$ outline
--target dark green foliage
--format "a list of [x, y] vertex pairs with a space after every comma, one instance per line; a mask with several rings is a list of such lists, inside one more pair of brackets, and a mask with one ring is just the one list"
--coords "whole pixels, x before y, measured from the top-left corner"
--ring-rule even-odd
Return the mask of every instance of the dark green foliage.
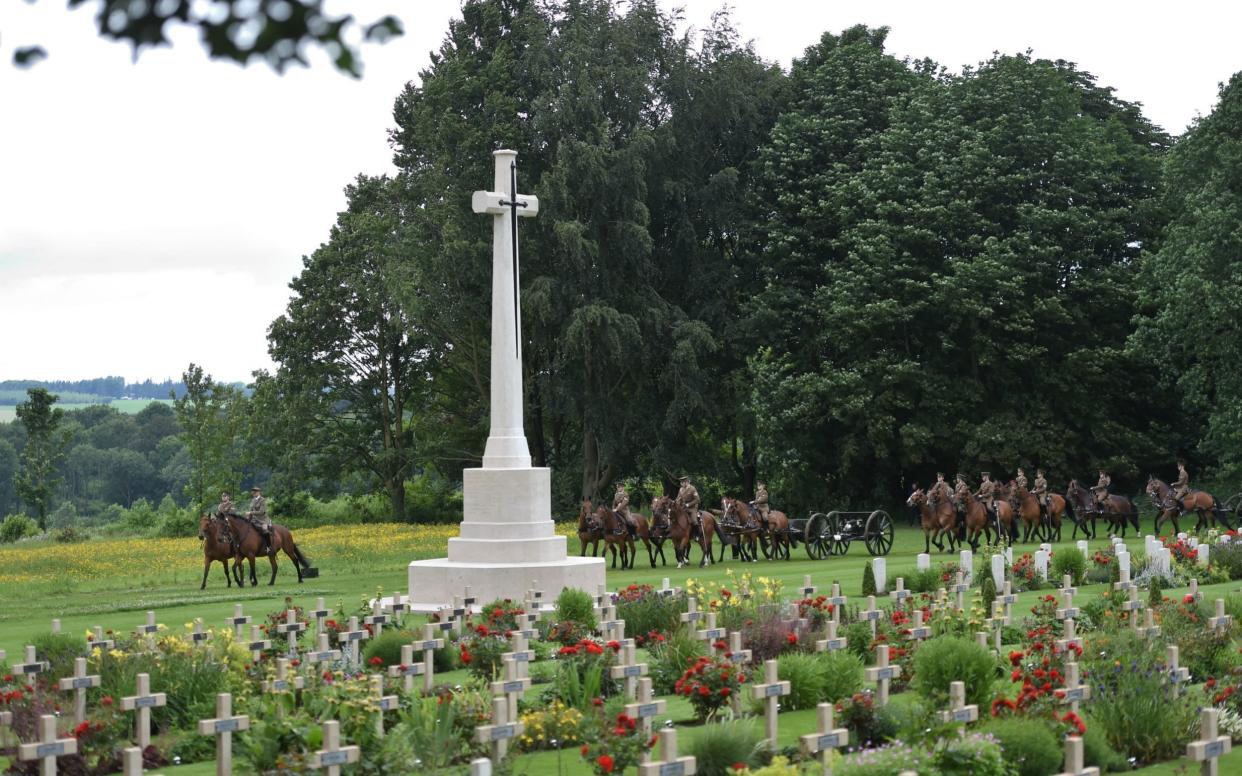
[[954, 637], [938, 637], [920, 645], [914, 656], [914, 669], [913, 688], [938, 707], [947, 705], [950, 684], [954, 681], [965, 682], [968, 703], [977, 704], [984, 709], [991, 700], [991, 688], [998, 667], [990, 651], [971, 640]]
[[1211, 563], [1216, 567], [1225, 571], [1231, 580], [1237, 580], [1242, 579], [1242, 541], [1235, 540], [1227, 544], [1215, 545], [1211, 548]]
[[1184, 694], [1172, 699], [1166, 687], [1164, 672], [1152, 668], [1151, 664], [1143, 660], [1126, 660], [1123, 655], [1119, 665], [1093, 672], [1091, 676], [1092, 696], [1090, 715], [1093, 724], [1099, 726], [1109, 745], [1125, 756], [1135, 758], [1141, 765], [1178, 757], [1198, 730], [1198, 705], [1196, 695]]
[[1065, 574], [1070, 574], [1073, 585], [1082, 584], [1086, 573], [1086, 557], [1074, 547], [1069, 547], [1055, 553], [1050, 564], [1049, 581], [1060, 583]]
[[84, 637], [63, 632], [54, 634], [50, 632], [34, 636], [30, 643], [34, 645], [39, 659], [49, 662], [48, 676], [57, 677], [73, 675], [75, 659], [87, 654], [87, 645]]
[[864, 662], [858, 657], [847, 649], [817, 654], [823, 684], [821, 700], [835, 703], [848, 697], [862, 689], [864, 678]]
[[872, 637], [870, 624], [862, 620], [848, 625], [838, 631], [847, 639], [847, 650], [865, 662], [870, 660], [874, 655], [871, 647]]
[[984, 612], [990, 617], [992, 612], [992, 605], [997, 595], [997, 591], [995, 582], [990, 572], [983, 575], [982, 581], [980, 585], [980, 594]]
[[[369, 665], [372, 658], [379, 657], [383, 662], [384, 667], [401, 664], [401, 647], [420, 637], [419, 634], [409, 631], [402, 631], [388, 627], [378, 638], [369, 639], [363, 652], [364, 664]], [[415, 659], [421, 663], [422, 657], [422, 652], [415, 653]]]
[[174, 408], [181, 431], [180, 437], [191, 463], [191, 475], [185, 495], [193, 508], [205, 511], [218, 503], [222, 491], [230, 492], [239, 508], [243, 505], [238, 460], [233, 447], [242, 423], [245, 397], [233, 387], [217, 382], [198, 365], [191, 363], [182, 378], [187, 392], [175, 401]]
[[21, 452], [19, 469], [13, 478], [13, 486], [18, 496], [33, 511], [40, 530], [46, 530], [52, 497], [61, 478], [57, 468], [71, 437], [72, 432], [62, 427], [65, 413], [63, 409], [53, 407], [58, 397], [42, 388], [29, 388], [27, 392], [29, 399], [16, 407], [16, 415], [25, 432], [26, 440]]
[[649, 670], [653, 685], [653, 691], [660, 695], [674, 693], [674, 686], [692, 662], [705, 653], [704, 643], [692, 637], [681, 628], [671, 633], [666, 640], [649, 646], [649, 652], [652, 658]]
[[1088, 715], [1086, 721], [1087, 731], [1083, 738], [1085, 765], [1099, 767], [1104, 773], [1115, 772], [1122, 772], [1130, 770], [1129, 764], [1124, 757], [1120, 754], [1110, 745], [1102, 728], [1094, 724]]
[[938, 571], [932, 568], [917, 570], [907, 573], [905, 580], [906, 587], [914, 592], [929, 593], [937, 591], [944, 583]]
[[825, 699], [825, 687], [827, 679], [826, 664], [819, 660], [818, 655], [805, 653], [789, 653], [778, 658], [778, 679], [791, 682], [791, 693], [781, 699], [781, 708], [790, 710], [809, 709], [814, 708], [818, 702]]
[[877, 592], [877, 588], [874, 577], [872, 563], [869, 559], [865, 565], [863, 571], [861, 595], [865, 598], [869, 596], [874, 596]]
[[617, 617], [625, 622], [625, 632], [638, 639], [640, 645], [646, 644], [648, 636], [653, 633], [668, 634], [678, 629], [681, 625], [679, 617], [681, 612], [685, 611], [685, 601], [683, 596], [664, 596], [654, 592], [645, 592], [635, 599], [622, 596], [617, 603]]
[[1152, 576], [1150, 580], [1148, 593], [1149, 597], [1148, 605], [1154, 608], [1163, 605], [1163, 590], [1165, 586], [1163, 578], [1159, 576]]
[[572, 588], [564, 588], [556, 599], [555, 610], [557, 621], [573, 623], [588, 630], [594, 627], [596, 622], [593, 599], [587, 592]]
[[1058, 772], [1063, 760], [1062, 748], [1056, 736], [1048, 724], [1038, 719], [1026, 718], [1007, 718], [988, 721], [981, 729], [999, 740], [1006, 760], [1015, 767], [1017, 776], [1045, 776]]
[[23, 514], [11, 514], [4, 518], [3, 522], [0, 522], [0, 543], [11, 543], [23, 538], [39, 534], [39, 527], [35, 520]]
[[685, 753], [696, 757], [697, 773], [713, 776], [727, 776], [735, 772], [735, 763], [759, 764], [757, 758], [762, 740], [762, 732], [754, 719], [738, 719], [707, 724], [685, 746]]

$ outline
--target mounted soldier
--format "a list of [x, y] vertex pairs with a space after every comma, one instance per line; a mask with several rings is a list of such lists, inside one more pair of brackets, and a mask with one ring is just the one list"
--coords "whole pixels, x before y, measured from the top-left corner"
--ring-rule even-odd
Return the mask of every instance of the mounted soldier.
[[764, 530], [767, 530], [769, 513], [770, 509], [769, 502], [769, 495], [766, 487], [766, 483], [758, 480], [754, 499], [750, 504], [753, 510], [757, 512]]
[[223, 526], [224, 541], [233, 544], [234, 540], [228, 518], [231, 517], [240, 517], [236, 511], [236, 507], [232, 501], [230, 492], [222, 491], [220, 498], [220, 502], [216, 510], [216, 516], [222, 522]]
[[1020, 488], [1025, 490], [1028, 489], [1028, 481], [1026, 476], [1022, 467], [1018, 467], [1016, 475], [1014, 479], [1015, 484]]
[[1184, 461], [1178, 461], [1178, 479], [1172, 484], [1174, 497], [1179, 502], [1186, 498], [1190, 491], [1189, 475]]
[[266, 555], [271, 555], [271, 532], [272, 522], [267, 513], [265, 500], [259, 487], [255, 485], [250, 491], [252, 498], [246, 517], [262, 535], [263, 543], [261, 554]]
[[1101, 511], [1111, 491], [1111, 477], [1102, 468], [1099, 472], [1099, 478], [1097, 484], [1093, 487], [1096, 509]]
[[636, 538], [636, 525], [629, 509], [630, 501], [624, 482], [618, 482], [614, 496], [612, 508], [626, 527], [631, 538]]
[[946, 481], [945, 476], [943, 472], [937, 472], [935, 484], [930, 489], [931, 492], [936, 494], [944, 501], [950, 501], [951, 491], [950, 487]]
[[1032, 491], [1040, 505], [1041, 515], [1046, 516], [1047, 512], [1048, 484], [1045, 478], [1043, 470], [1037, 468], [1036, 473], [1036, 477], [1034, 483], [1034, 487]]
[[990, 479], [990, 472], [981, 472], [981, 484], [979, 490], [974, 496], [984, 504], [988, 514], [995, 523], [998, 535], [999, 535], [999, 519], [996, 512], [995, 505], [995, 495], [996, 483]]
[[696, 526], [702, 527], [699, 512], [700, 504], [700, 497], [698, 491], [691, 483], [688, 475], [682, 475], [680, 479], [680, 486], [675, 501], [684, 508]]

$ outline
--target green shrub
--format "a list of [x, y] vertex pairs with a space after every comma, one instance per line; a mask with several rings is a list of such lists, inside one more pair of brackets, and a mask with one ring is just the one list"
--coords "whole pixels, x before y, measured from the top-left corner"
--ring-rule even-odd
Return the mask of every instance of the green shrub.
[[965, 682], [968, 703], [985, 707], [991, 699], [990, 691], [996, 672], [996, 661], [988, 649], [971, 640], [955, 637], [939, 637], [922, 644], [915, 653], [913, 687], [924, 697], [939, 707], [947, 704], [950, 685], [953, 681]]
[[1198, 730], [1198, 710], [1195, 696], [1189, 694], [1171, 699], [1164, 685], [1164, 672], [1154, 670], [1144, 661], [1135, 660], [1110, 670], [1096, 671], [1091, 675], [1092, 695], [1090, 710], [1092, 723], [1100, 727], [1108, 743], [1125, 756], [1134, 758], [1142, 764], [1177, 758]]
[[838, 630], [839, 634], [846, 638], [846, 650], [867, 662], [873, 657], [871, 628], [869, 623], [864, 621], [856, 621]]
[[196, 536], [199, 526], [199, 521], [193, 509], [174, 508], [165, 512], [162, 505], [156, 534], [161, 537], [170, 538], [176, 538]]
[[65, 526], [54, 533], [53, 537], [56, 542], [61, 543], [77, 543], [88, 540], [90, 536], [83, 531], [76, 529], [72, 526]]
[[862, 689], [864, 678], [864, 663], [859, 657], [845, 649], [831, 652], [818, 653], [817, 657], [820, 667], [823, 684], [822, 699], [834, 703], [849, 697]]
[[983, 610], [987, 616], [991, 617], [993, 603], [997, 596], [997, 591], [995, 582], [990, 573], [986, 573], [980, 585], [980, 599], [983, 606]]
[[706, 776], [730, 776], [735, 773], [734, 764], [739, 763], [758, 766], [758, 756], [761, 750], [763, 738], [756, 722], [751, 719], [737, 719], [705, 725], [696, 737], [689, 739], [684, 752], [697, 758], [697, 773]]
[[29, 643], [35, 646], [39, 659], [49, 662], [49, 668], [45, 675], [55, 677], [73, 675], [75, 659], [87, 653], [86, 639], [82, 636], [65, 633], [55, 633], [47, 632], [33, 637]]
[[971, 732], [960, 737], [949, 739], [937, 753], [936, 763], [942, 776], [1010, 776], [1011, 771], [999, 742], [983, 734]]
[[654, 692], [660, 696], [674, 693], [674, 685], [681, 677], [689, 665], [705, 654], [704, 643], [692, 637], [683, 630], [679, 629], [670, 634], [665, 641], [659, 642], [649, 647], [649, 652], [651, 659], [649, 666], [649, 674], [652, 680]]
[[630, 587], [620, 592], [617, 604], [617, 617], [625, 622], [625, 633], [637, 639], [640, 646], [644, 645], [651, 634], [668, 634], [678, 629], [680, 625], [679, 615], [685, 609], [685, 598], [681, 596], [664, 596], [656, 592], [648, 585]]
[[4, 518], [3, 522], [0, 522], [0, 543], [12, 543], [24, 538], [37, 535], [39, 531], [37, 522], [24, 514], [11, 514]]
[[1083, 737], [1084, 759], [1087, 766], [1095, 766], [1100, 768], [1102, 772], [1121, 772], [1130, 770], [1129, 763], [1109, 743], [1102, 729], [1088, 718], [1086, 722], [1087, 730]]
[[872, 563], [869, 559], [865, 564], [863, 572], [862, 586], [862, 590], [861, 594], [864, 599], [869, 596], [876, 595], [877, 591], [873, 570]]
[[1061, 744], [1049, 725], [1036, 719], [1015, 717], [988, 721], [980, 731], [990, 734], [1000, 742], [1005, 759], [1015, 770], [1017, 776], [1045, 776], [1059, 772], [1063, 761], [1063, 753]]
[[1086, 557], [1074, 547], [1064, 549], [1054, 554], [1050, 566], [1049, 580], [1059, 583], [1065, 574], [1069, 574], [1075, 585], [1083, 583], [1086, 572]]
[[1165, 586], [1163, 578], [1157, 575], [1153, 575], [1150, 579], [1148, 593], [1149, 597], [1148, 606], [1155, 608], [1160, 607], [1163, 603], [1163, 590]]
[[913, 746], [903, 743], [895, 743], [874, 749], [865, 749], [845, 757], [839, 770], [833, 771], [841, 776], [890, 776], [907, 771], [915, 772], [921, 776], [938, 774], [933, 753], [919, 746]]
[[1242, 580], [1242, 541], [1235, 540], [1227, 544], [1212, 545], [1210, 552], [1210, 558], [1211, 564], [1225, 572], [1231, 580]]
[[589, 630], [595, 627], [594, 602], [592, 596], [586, 592], [573, 588], [564, 588], [555, 601], [556, 616], [557, 622], [570, 622]]
[[905, 578], [906, 587], [914, 592], [925, 593], [934, 593], [944, 584], [940, 575], [935, 569], [929, 568], [908, 573]]
[[[378, 637], [367, 640], [363, 655], [365, 665], [369, 665], [372, 658], [379, 657], [383, 662], [384, 667], [401, 664], [401, 650], [402, 646], [410, 643], [417, 638], [413, 632], [387, 628]], [[422, 653], [418, 651], [415, 655], [415, 661], [422, 662]]]
[[799, 653], [789, 653], [778, 658], [778, 678], [782, 681], [789, 681], [791, 686], [790, 694], [780, 699], [782, 710], [812, 709], [823, 699], [826, 680], [824, 665], [815, 654]]

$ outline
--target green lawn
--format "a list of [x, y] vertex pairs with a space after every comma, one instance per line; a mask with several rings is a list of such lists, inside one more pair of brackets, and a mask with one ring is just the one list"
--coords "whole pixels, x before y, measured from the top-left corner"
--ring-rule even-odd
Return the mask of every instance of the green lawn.
[[[123, 413], [130, 414], [136, 414], [153, 402], [172, 404], [171, 400], [163, 399], [114, 399], [108, 405]], [[0, 423], [16, 420], [16, 405], [0, 405]], [[73, 403], [57, 402], [56, 407], [66, 410], [82, 409], [94, 405], [90, 403]]]

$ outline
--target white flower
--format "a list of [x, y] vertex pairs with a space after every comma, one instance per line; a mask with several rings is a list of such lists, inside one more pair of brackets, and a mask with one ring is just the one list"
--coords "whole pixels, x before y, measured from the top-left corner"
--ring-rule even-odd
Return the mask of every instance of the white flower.
[[1242, 742], [1242, 715], [1230, 708], [1221, 708], [1218, 719], [1218, 727], [1221, 732], [1230, 736], [1233, 742]]

